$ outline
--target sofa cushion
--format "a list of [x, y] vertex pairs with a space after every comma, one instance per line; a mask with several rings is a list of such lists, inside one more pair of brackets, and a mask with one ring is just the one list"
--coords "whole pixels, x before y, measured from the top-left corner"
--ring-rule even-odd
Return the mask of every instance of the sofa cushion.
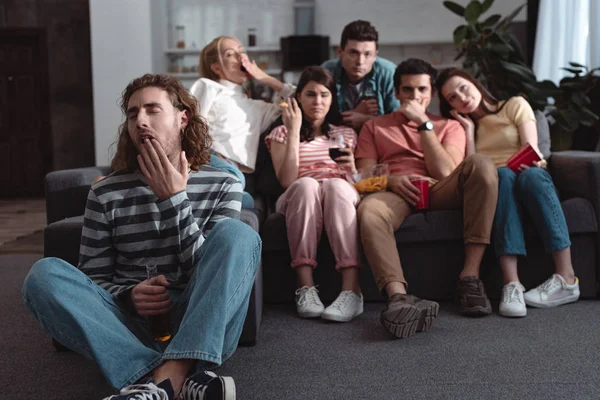
[[46, 226], [44, 230], [44, 257], [57, 257], [62, 259], [75, 266], [78, 264], [79, 249], [83, 224], [83, 215], [67, 218], [52, 223]]
[[562, 202], [561, 204], [564, 212], [568, 227], [569, 233], [572, 234], [598, 232], [597, 218], [592, 204], [587, 200], [583, 198], [572, 198]]
[[536, 125], [538, 136], [538, 147], [540, 151], [543, 155], [545, 159], [549, 159], [551, 152], [551, 144], [550, 131], [548, 121], [544, 113], [539, 110], [535, 110], [534, 112], [536, 119]]
[[[462, 212], [458, 210], [442, 210], [422, 213], [416, 213], [409, 216], [395, 233], [396, 242], [400, 244], [438, 241], [463, 240], [462, 223]], [[561, 202], [570, 234], [591, 233], [598, 231], [595, 213], [590, 201], [580, 198], [574, 198]], [[268, 216], [261, 229], [264, 251], [279, 251], [288, 249], [285, 219], [282, 214], [275, 213]], [[535, 228], [528, 218], [525, 224], [525, 237], [531, 237], [537, 236]]]

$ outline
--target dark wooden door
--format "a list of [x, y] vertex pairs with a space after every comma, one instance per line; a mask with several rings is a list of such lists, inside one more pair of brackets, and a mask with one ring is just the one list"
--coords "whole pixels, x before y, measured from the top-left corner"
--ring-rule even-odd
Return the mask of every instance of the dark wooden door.
[[0, 197], [36, 197], [45, 195], [43, 180], [46, 173], [50, 171], [52, 162], [51, 134], [49, 120], [49, 104], [46, 32], [42, 29], [9, 29], [0, 29]]

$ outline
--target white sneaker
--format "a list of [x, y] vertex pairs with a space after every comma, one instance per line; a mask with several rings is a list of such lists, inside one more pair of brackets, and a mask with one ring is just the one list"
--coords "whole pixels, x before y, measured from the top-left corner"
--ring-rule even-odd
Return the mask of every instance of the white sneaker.
[[527, 311], [523, 295], [525, 289], [521, 283], [517, 282], [510, 282], [503, 287], [499, 309], [500, 316], [509, 317], [526, 317]]
[[550, 278], [540, 285], [524, 294], [525, 301], [528, 306], [543, 308], [553, 307], [577, 301], [580, 295], [578, 278], [575, 278], [575, 283], [571, 285], [568, 284], [560, 274], [553, 274]]
[[303, 286], [295, 291], [296, 297], [295, 299], [296, 303], [297, 311], [300, 317], [305, 318], [313, 318], [320, 317], [324, 310], [324, 306], [319, 297], [318, 292], [315, 286], [307, 287], [309, 286]]
[[350, 291], [342, 291], [333, 303], [325, 309], [321, 316], [322, 319], [340, 322], [347, 322], [359, 315], [363, 313], [363, 298], [362, 293], [360, 296], [356, 295], [353, 291], [349, 290]]
[[173, 390], [168, 378], [165, 386], [166, 390], [161, 387], [163, 383], [158, 386], [152, 382], [145, 384], [136, 384], [127, 386], [120, 390], [120, 394], [107, 397], [103, 400], [131, 400], [135, 399], [152, 400], [168, 400], [173, 398]]

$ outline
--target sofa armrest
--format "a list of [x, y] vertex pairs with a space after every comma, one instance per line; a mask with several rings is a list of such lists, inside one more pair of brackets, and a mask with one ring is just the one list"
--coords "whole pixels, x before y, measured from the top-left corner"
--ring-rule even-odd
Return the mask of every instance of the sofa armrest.
[[553, 179], [554, 183], [563, 199], [578, 197], [584, 198], [591, 202], [596, 212], [597, 218], [600, 218], [600, 153], [594, 152], [576, 151], [553, 152], [549, 164], [549, 171]]
[[66, 218], [81, 215], [84, 213], [87, 198], [92, 182], [96, 177], [109, 174], [111, 171], [108, 166], [101, 166], [97, 167], [89, 167], [54, 171], [47, 174], [45, 178], [46, 210], [48, 224]]

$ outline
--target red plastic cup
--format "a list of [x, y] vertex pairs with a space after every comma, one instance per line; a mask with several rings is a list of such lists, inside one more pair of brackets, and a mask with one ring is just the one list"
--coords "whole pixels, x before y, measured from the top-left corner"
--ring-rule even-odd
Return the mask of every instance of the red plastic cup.
[[427, 210], [429, 207], [429, 181], [425, 179], [415, 179], [410, 182], [420, 190], [419, 199], [418, 203], [414, 207], [415, 210]]

